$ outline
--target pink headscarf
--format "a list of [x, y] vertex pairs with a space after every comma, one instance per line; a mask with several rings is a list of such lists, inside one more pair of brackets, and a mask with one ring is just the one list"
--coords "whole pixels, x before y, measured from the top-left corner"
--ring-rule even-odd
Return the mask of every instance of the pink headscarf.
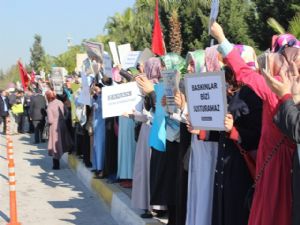
[[276, 52], [280, 50], [283, 47], [287, 45], [290, 47], [293, 47], [300, 48], [300, 41], [296, 39], [296, 37], [291, 34], [281, 34], [283, 35], [279, 35], [275, 41], [275, 42], [272, 47], [272, 52]]

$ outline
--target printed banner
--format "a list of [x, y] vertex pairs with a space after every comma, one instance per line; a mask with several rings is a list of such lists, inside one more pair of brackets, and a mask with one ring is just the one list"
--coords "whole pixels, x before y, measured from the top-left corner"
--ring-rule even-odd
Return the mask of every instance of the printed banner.
[[103, 87], [102, 90], [102, 100], [103, 118], [121, 116], [125, 113], [130, 113], [134, 110], [138, 111], [141, 107], [141, 104], [143, 104], [141, 93], [139, 88], [138, 87], [136, 82], [129, 82], [129, 83], [111, 86]]
[[225, 80], [225, 76], [224, 72], [208, 72], [210, 73], [190, 74], [185, 76], [185, 87], [187, 99], [188, 107], [189, 118], [192, 125], [194, 129], [209, 130], [224, 130], [224, 119], [227, 112], [227, 102]]

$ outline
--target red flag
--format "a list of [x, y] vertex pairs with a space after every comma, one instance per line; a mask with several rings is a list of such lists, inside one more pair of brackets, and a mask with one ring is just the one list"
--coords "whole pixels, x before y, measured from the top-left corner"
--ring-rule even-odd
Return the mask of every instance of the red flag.
[[25, 68], [23, 66], [21, 62], [22, 61], [18, 61], [19, 71], [20, 78], [22, 83], [22, 85], [25, 91], [26, 89], [27, 91], [27, 88], [29, 84], [29, 82], [30, 80]]
[[30, 82], [32, 83], [35, 82], [35, 75], [36, 75], [33, 69], [32, 70], [30, 78]]
[[155, 14], [154, 25], [153, 33], [152, 38], [152, 52], [155, 54], [160, 56], [165, 55], [165, 46], [163, 38], [163, 35], [160, 23], [159, 16], [159, 4], [158, 0], [156, 0]]

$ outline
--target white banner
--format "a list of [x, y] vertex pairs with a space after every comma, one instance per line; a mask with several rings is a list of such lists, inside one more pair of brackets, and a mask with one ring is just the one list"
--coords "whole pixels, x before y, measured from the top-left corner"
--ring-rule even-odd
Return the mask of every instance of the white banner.
[[102, 100], [103, 118], [121, 116], [125, 113], [130, 113], [134, 110], [138, 111], [143, 103], [141, 94], [140, 90], [137, 85], [136, 82], [129, 82], [129, 83], [111, 86], [103, 87], [102, 90]]
[[190, 121], [194, 129], [209, 130], [224, 130], [224, 119], [227, 112], [227, 102], [225, 82], [225, 76], [224, 72], [208, 72], [210, 73], [191, 74], [185, 76], [185, 87], [188, 105], [188, 110]]
[[125, 64], [125, 61], [129, 52], [131, 51], [131, 46], [128, 42], [128, 44], [120, 45], [118, 47], [119, 56], [120, 62], [122, 66]]
[[142, 52], [140, 51], [132, 51], [128, 52], [128, 53], [124, 62], [124, 64], [122, 64], [122, 68], [126, 70], [127, 69], [132, 67], [136, 67], [139, 59]]
[[113, 59], [114, 64], [116, 65], [120, 64], [120, 62], [118, 54], [117, 47], [115, 42], [109, 42], [109, 45], [110, 49]]

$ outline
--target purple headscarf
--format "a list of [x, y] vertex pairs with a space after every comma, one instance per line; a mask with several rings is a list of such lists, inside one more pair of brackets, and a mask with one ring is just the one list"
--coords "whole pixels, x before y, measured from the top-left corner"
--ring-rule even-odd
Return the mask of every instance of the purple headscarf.
[[144, 65], [144, 69], [148, 79], [153, 81], [153, 83], [158, 83], [158, 82], [161, 77], [161, 71], [160, 73], [161, 67], [161, 62], [160, 58], [158, 58], [152, 57], [146, 61]]

